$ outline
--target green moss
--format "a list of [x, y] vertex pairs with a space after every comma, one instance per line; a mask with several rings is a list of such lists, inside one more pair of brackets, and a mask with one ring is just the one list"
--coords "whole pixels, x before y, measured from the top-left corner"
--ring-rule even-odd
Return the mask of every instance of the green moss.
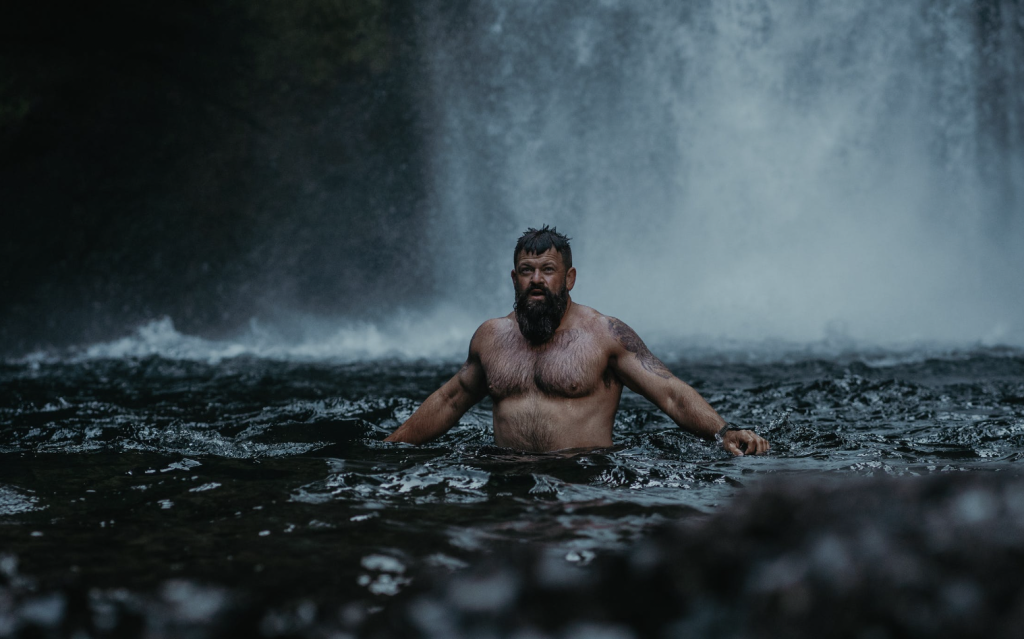
[[33, 101], [31, 97], [21, 90], [11, 81], [0, 81], [0, 133], [17, 127], [28, 116], [32, 109]]

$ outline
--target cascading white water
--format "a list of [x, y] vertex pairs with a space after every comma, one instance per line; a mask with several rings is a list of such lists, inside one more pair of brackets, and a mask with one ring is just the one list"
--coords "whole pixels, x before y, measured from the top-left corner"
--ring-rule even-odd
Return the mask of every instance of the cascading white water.
[[[1022, 77], [1020, 26], [1004, 6], [1004, 32], [980, 38], [975, 1], [923, 0], [834, 3], [782, 0], [544, 2], [487, 0], [468, 3], [434, 3], [420, 7], [419, 30], [430, 164], [430, 206], [439, 286], [451, 301], [473, 299], [482, 317], [507, 313], [511, 306], [510, 266], [514, 240], [525, 227], [551, 223], [572, 237], [579, 278], [573, 299], [622, 318], [646, 335], [815, 341], [834, 331], [876, 344], [915, 339], [1024, 344], [1024, 261], [1021, 257], [1024, 186], [1021, 82], [991, 103], [979, 68]], [[991, 110], [1000, 110], [1002, 128], [992, 133]], [[1003, 135], [1001, 156], [986, 141]], [[997, 180], [986, 167], [999, 166]]]

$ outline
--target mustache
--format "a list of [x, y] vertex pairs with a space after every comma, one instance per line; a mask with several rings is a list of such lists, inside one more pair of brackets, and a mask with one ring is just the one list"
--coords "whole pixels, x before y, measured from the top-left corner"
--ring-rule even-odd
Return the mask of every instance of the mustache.
[[544, 302], [549, 303], [556, 297], [556, 294], [543, 284], [530, 284], [521, 291], [517, 297], [517, 302], [520, 304], [527, 304], [531, 302], [528, 298], [531, 293], [536, 292], [544, 293], [545, 299], [535, 301], [538, 303]]

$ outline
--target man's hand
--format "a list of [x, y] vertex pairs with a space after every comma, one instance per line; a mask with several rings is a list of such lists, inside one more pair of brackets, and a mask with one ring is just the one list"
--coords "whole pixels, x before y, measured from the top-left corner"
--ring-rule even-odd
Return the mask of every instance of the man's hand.
[[746, 454], [753, 454], [760, 455], [766, 453], [770, 447], [768, 442], [751, 430], [732, 429], [725, 432], [722, 438], [722, 444], [723, 448], [735, 456], [742, 456]]

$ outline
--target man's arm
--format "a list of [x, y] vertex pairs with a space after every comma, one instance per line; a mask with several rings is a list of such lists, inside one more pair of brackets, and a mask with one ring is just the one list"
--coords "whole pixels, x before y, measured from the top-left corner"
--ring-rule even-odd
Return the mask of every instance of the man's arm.
[[[704, 439], [715, 440], [717, 435], [726, 424], [725, 420], [691, 387], [674, 376], [660, 360], [652, 354], [634, 330], [616, 318], [607, 318], [613, 343], [610, 361], [613, 370], [627, 387], [648, 399], [660, 408], [680, 427]], [[729, 430], [724, 433], [722, 446], [733, 455], [762, 454], [769, 449], [768, 442], [750, 430]]]
[[476, 337], [475, 335], [467, 361], [455, 375], [439, 389], [430, 395], [409, 419], [384, 440], [388, 442], [401, 442], [420, 444], [442, 435], [455, 425], [466, 411], [481, 400], [486, 394], [487, 387], [484, 373], [478, 354], [475, 350]]

